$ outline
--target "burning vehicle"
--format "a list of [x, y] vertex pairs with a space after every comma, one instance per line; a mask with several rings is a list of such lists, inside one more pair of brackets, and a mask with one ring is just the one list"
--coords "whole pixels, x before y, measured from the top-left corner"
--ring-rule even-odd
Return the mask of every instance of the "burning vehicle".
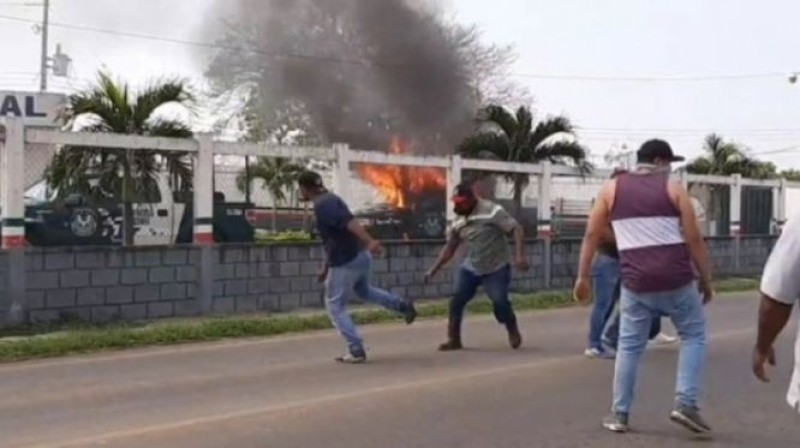
[[[355, 214], [362, 224], [366, 228], [377, 238], [387, 240], [412, 240], [445, 239], [447, 227], [447, 207], [449, 207], [446, 174], [445, 170], [440, 168], [363, 164], [357, 164], [355, 170], [360, 179], [377, 189], [384, 200], [383, 204], [360, 211]], [[527, 235], [537, 235], [538, 213], [537, 207], [524, 207], [517, 213], [513, 213], [514, 207], [512, 201], [495, 198], [493, 192], [486, 195], [511, 212], [524, 228]], [[404, 154], [409, 152], [409, 145], [398, 137], [393, 137], [388, 151], [393, 154]], [[494, 184], [490, 183], [487, 188], [494, 189]]]
[[[356, 172], [360, 178], [377, 189], [385, 202], [380, 205], [360, 211], [356, 216], [366, 228], [378, 238], [383, 239], [411, 240], [418, 239], [441, 239], [445, 237], [446, 228], [447, 184], [445, 170], [440, 168], [364, 164], [360, 164], [355, 167]], [[398, 137], [393, 137], [388, 151], [393, 154], [403, 154], [408, 152], [408, 144]]]

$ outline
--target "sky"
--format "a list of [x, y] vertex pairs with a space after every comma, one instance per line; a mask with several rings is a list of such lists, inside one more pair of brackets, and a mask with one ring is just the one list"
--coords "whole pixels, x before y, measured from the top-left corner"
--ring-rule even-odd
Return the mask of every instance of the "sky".
[[[800, 84], [790, 84], [787, 77], [800, 67], [800, 27], [796, 26], [800, 3], [795, 0], [763, 0], [757, 4], [740, 0], [493, 0], [446, 0], [444, 10], [456, 20], [481, 26], [486, 41], [514, 45], [519, 57], [512, 70], [515, 80], [531, 89], [538, 117], [564, 113], [580, 127], [580, 138], [598, 158], [612, 150], [634, 149], [644, 140], [654, 137], [666, 138], [678, 152], [690, 157], [700, 154], [704, 135], [713, 131], [748, 147], [758, 158], [775, 162], [781, 169], [800, 168]], [[70, 79], [50, 77], [52, 90], [65, 91], [83, 86], [102, 67], [136, 85], [164, 75], [178, 75], [200, 80], [204, 69], [203, 50], [186, 45], [99, 33], [54, 26], [51, 30], [51, 53], [58, 42], [74, 61]], [[213, 0], [52, 0], [52, 23], [105, 29], [184, 40], [200, 40], [197, 30]], [[0, 90], [33, 90], [38, 88], [39, 39], [29, 22], [8, 20], [12, 18], [39, 20], [41, 7], [20, 6], [21, 0], [0, 0]]]

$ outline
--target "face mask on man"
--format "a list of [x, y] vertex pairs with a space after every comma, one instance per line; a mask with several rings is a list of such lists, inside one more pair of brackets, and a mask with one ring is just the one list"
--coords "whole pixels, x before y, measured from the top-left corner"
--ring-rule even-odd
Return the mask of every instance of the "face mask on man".
[[456, 195], [452, 199], [454, 206], [454, 211], [456, 215], [463, 216], [467, 216], [472, 213], [477, 203], [476, 198], [472, 197], [464, 196], [460, 196]]

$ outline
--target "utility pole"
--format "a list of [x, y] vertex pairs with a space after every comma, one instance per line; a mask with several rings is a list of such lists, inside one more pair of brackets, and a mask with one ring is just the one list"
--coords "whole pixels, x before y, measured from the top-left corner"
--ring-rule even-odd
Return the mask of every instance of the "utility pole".
[[50, 0], [44, 0], [43, 9], [44, 7], [41, 39], [40, 84], [40, 91], [44, 93], [47, 89], [48, 63], [49, 58], [48, 53], [48, 42], [49, 20], [49, 12]]

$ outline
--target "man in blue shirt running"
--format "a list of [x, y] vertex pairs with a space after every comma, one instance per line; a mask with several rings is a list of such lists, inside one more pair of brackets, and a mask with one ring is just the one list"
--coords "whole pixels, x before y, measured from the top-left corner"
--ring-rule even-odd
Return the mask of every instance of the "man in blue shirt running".
[[318, 279], [325, 284], [326, 307], [333, 325], [338, 329], [348, 344], [348, 353], [336, 360], [343, 363], [358, 364], [367, 361], [362, 338], [346, 308], [347, 301], [354, 293], [364, 301], [377, 304], [403, 315], [408, 324], [413, 323], [417, 315], [414, 305], [387, 291], [371, 286], [369, 280], [373, 255], [379, 256], [383, 250], [381, 244], [366, 231], [353, 216], [348, 207], [342, 199], [325, 188], [321, 177], [317, 172], [305, 171], [298, 178], [301, 199], [313, 202], [317, 229], [324, 246], [325, 259]]

